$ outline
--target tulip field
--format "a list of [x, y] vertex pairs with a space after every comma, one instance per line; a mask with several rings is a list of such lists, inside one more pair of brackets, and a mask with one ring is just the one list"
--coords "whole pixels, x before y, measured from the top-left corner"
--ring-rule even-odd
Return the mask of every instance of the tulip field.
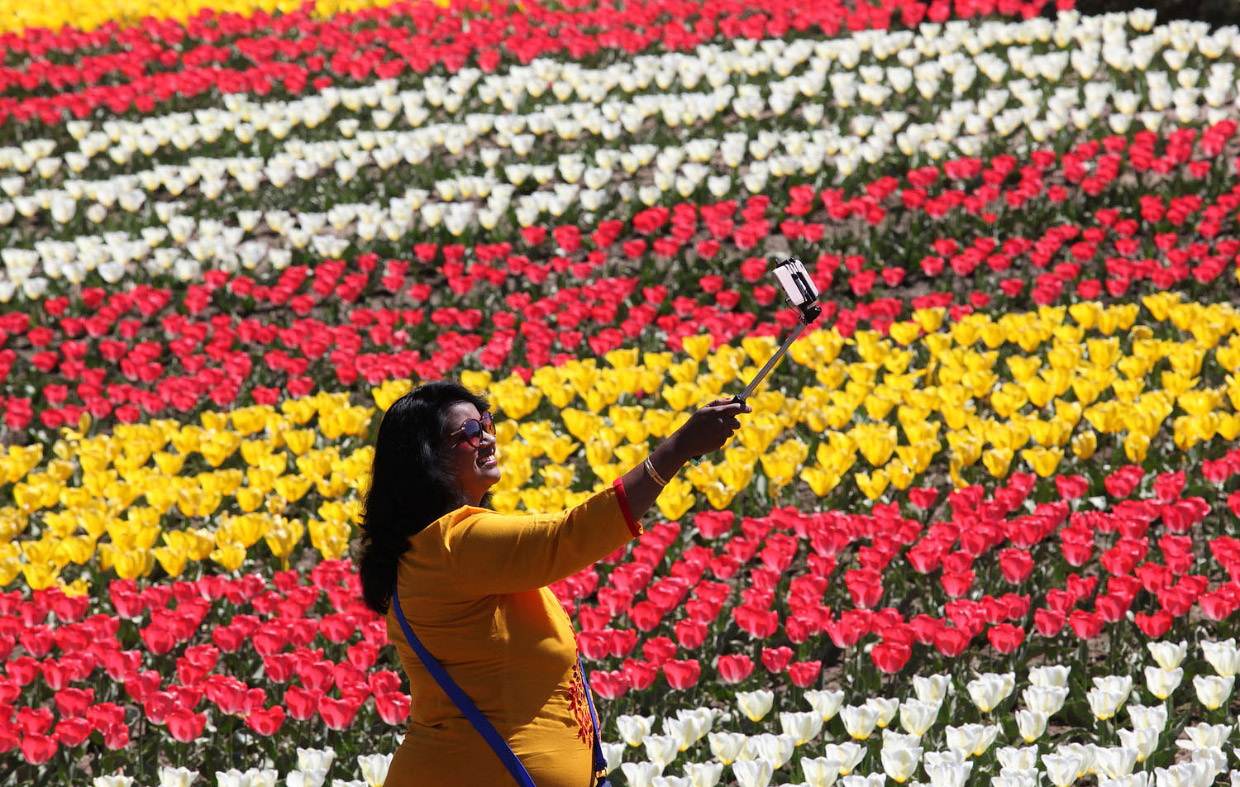
[[0, 0], [0, 785], [379, 787], [409, 719], [408, 686], [382, 620], [363, 606], [353, 560], [376, 427], [387, 405], [420, 382], [451, 376], [487, 396], [495, 413], [501, 472], [491, 503], [500, 512], [564, 511], [632, 468], [703, 403], [740, 392], [795, 324], [770, 269], [789, 255], [802, 260], [822, 293], [823, 315], [758, 389], [733, 441], [671, 480], [633, 543], [551, 588], [571, 615], [599, 714], [612, 784], [638, 786], [1200, 787], [1240, 783], [1240, 185], [1240, 30], [1138, 11], [1084, 17], [1066, 0], [588, 0], [485, 2]]

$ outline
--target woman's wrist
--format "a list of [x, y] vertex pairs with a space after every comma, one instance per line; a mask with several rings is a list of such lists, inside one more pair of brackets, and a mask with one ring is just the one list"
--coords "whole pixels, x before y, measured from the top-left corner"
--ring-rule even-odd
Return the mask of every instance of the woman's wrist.
[[649, 457], [650, 461], [658, 475], [663, 479], [670, 482], [673, 478], [686, 463], [690, 457], [684, 455], [680, 448], [675, 433], [661, 443]]

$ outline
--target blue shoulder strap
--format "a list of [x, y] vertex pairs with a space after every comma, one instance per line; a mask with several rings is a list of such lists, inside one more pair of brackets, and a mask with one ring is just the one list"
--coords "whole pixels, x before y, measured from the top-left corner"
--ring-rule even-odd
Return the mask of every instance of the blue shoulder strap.
[[594, 747], [593, 751], [594, 769], [600, 780], [601, 785], [607, 783], [604, 778], [607, 768], [607, 762], [601, 748], [601, 741], [598, 722], [590, 688], [586, 676], [585, 670], [582, 664], [580, 655], [578, 654], [577, 661], [583, 683], [594, 730]]
[[[535, 787], [530, 775], [507, 743], [471, 700], [450, 677], [438, 662], [420, 642], [409, 625], [402, 611], [394, 587], [392, 601], [397, 619], [410, 645], [430, 674], [471, 723], [481, 734], [507, 768], [519, 785], [523, 787]], [[596, 762], [599, 751], [596, 734]]]

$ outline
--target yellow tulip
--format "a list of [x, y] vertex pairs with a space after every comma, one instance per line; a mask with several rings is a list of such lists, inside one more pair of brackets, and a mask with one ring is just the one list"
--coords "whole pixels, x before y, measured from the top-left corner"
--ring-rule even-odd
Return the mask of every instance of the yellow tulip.
[[1081, 460], [1087, 460], [1091, 458], [1096, 450], [1097, 446], [1097, 436], [1095, 432], [1091, 431], [1084, 431], [1073, 438], [1071, 442], [1071, 447], [1075, 456]]
[[895, 450], [897, 442], [897, 434], [894, 426], [883, 424], [861, 424], [854, 428], [851, 435], [855, 441], [858, 449], [870, 465], [876, 468], [886, 464]]
[[1028, 383], [1036, 374], [1042, 363], [1041, 358], [1037, 357], [1010, 356], [1006, 361], [1009, 369], [1016, 381], [1023, 384]]
[[1026, 463], [1030, 465], [1038, 476], [1045, 478], [1053, 475], [1063, 456], [1063, 450], [1055, 446], [1048, 448], [1040, 446], [1022, 450], [1021, 454]]
[[991, 406], [1000, 417], [1009, 418], [1029, 400], [1029, 395], [1023, 388], [1009, 384], [1005, 384], [1002, 388], [992, 393], [990, 397]]
[[1240, 336], [1233, 335], [1227, 346], [1217, 348], [1215, 352], [1215, 359], [1219, 365], [1227, 371], [1234, 373], [1240, 366]]
[[1150, 444], [1150, 438], [1144, 434], [1134, 432], [1129, 434], [1125, 437], [1123, 442], [1125, 454], [1130, 462], [1135, 463], [1139, 463], [1144, 461]]
[[872, 501], [878, 499], [886, 489], [890, 481], [888, 475], [881, 469], [876, 469], [871, 473], [858, 472], [854, 474], [854, 479], [858, 487], [868, 499]]
[[683, 346], [686, 353], [696, 362], [702, 361], [710, 352], [713, 342], [713, 337], [707, 333], [683, 338]]
[[187, 553], [167, 546], [156, 547], [152, 552], [156, 559], [164, 570], [171, 576], [176, 577], [183, 573], [189, 557]]
[[137, 548], [133, 549], [114, 549], [112, 553], [113, 568], [118, 576], [123, 579], [135, 579], [148, 575], [153, 568], [155, 561], [153, 551], [148, 548]]
[[210, 559], [220, 565], [226, 571], [232, 572], [238, 570], [244, 561], [246, 554], [246, 548], [241, 544], [234, 542], [220, 543], [209, 555]]
[[912, 313], [912, 319], [928, 334], [935, 332], [940, 328], [944, 321], [946, 310], [940, 307], [917, 309]]
[[1240, 416], [1230, 413], [1221, 413], [1219, 416], [1219, 435], [1225, 440], [1235, 440], [1236, 436], [1240, 435]]
[[900, 460], [892, 460], [883, 470], [887, 475], [892, 486], [901, 491], [907, 490], [917, 476], [917, 472], [905, 462]]
[[984, 452], [981, 461], [993, 478], [1003, 478], [1007, 476], [1014, 454], [1012, 450], [1007, 448], [993, 448]]
[[695, 498], [691, 484], [679, 478], [671, 479], [656, 500], [660, 511], [667, 520], [675, 522], [685, 515], [694, 504]]
[[27, 585], [34, 591], [44, 590], [55, 585], [59, 576], [59, 569], [47, 563], [29, 563], [21, 565], [20, 569], [25, 578]]
[[738, 490], [734, 487], [729, 486], [719, 482], [712, 482], [705, 485], [701, 491], [706, 495], [708, 503], [716, 510], [721, 510], [726, 508], [730, 505]]
[[699, 398], [698, 386], [693, 383], [678, 383], [671, 386], [665, 385], [661, 390], [661, 395], [673, 411], [681, 412], [692, 406]]
[[901, 346], [906, 347], [916, 340], [922, 331], [922, 326], [916, 322], [912, 321], [900, 321], [892, 324], [889, 329], [889, 335]]
[[808, 484], [815, 495], [822, 497], [826, 496], [829, 492], [837, 486], [841, 478], [839, 473], [819, 467], [812, 466], [803, 468], [800, 473], [800, 478]]
[[298, 519], [287, 520], [281, 517], [276, 517], [266, 530], [263, 538], [273, 555], [281, 559], [282, 568], [287, 569], [288, 559], [296, 545], [301, 539], [306, 529]]

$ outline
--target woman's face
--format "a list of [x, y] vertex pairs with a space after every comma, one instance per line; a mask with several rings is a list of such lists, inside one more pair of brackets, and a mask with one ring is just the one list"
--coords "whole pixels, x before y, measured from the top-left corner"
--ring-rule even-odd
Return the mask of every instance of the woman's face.
[[443, 441], [443, 449], [448, 457], [449, 470], [457, 480], [458, 485], [469, 505], [477, 505], [489, 488], [500, 480], [501, 473], [498, 467], [495, 436], [482, 432], [474, 442], [466, 438], [463, 432], [458, 432], [466, 421], [481, 418], [481, 414], [473, 404], [458, 401], [449, 408], [447, 416], [447, 435]]

